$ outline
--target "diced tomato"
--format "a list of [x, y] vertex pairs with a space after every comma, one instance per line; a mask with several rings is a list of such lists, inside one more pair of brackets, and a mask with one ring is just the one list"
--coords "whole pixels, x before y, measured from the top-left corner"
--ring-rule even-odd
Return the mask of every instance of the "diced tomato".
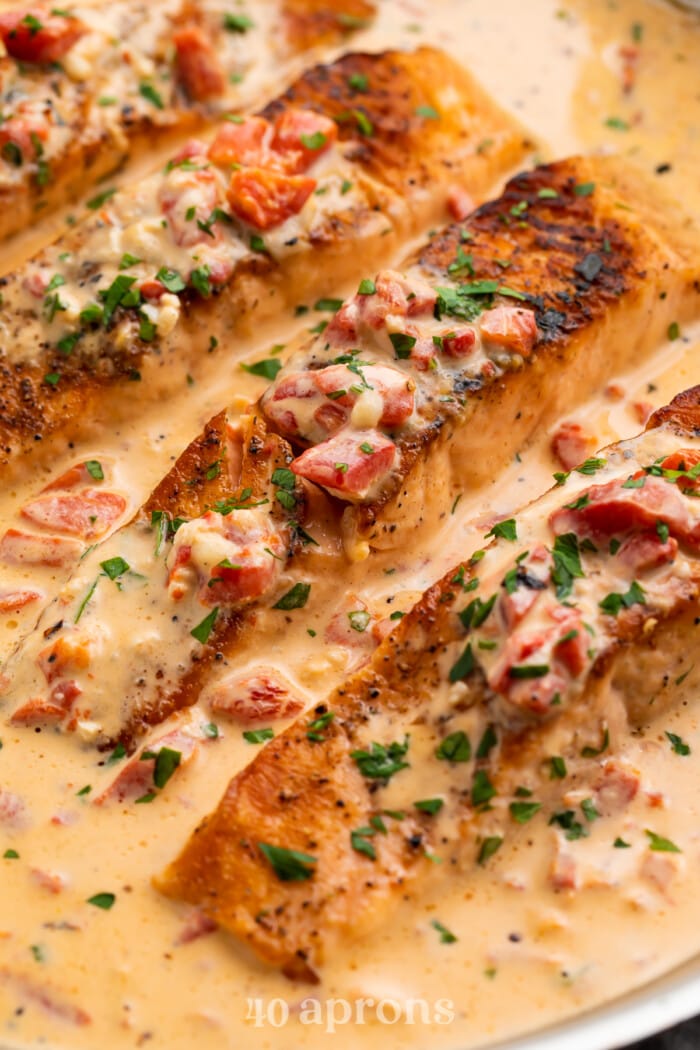
[[520, 586], [510, 594], [506, 592], [501, 596], [499, 607], [504, 619], [505, 625], [508, 630], [513, 630], [524, 618], [537, 600], [539, 591]]
[[65, 718], [66, 711], [61, 703], [52, 701], [43, 697], [35, 697], [30, 699], [15, 710], [10, 719], [11, 724], [25, 727], [58, 724]]
[[219, 205], [221, 188], [219, 178], [213, 169], [205, 168], [191, 170], [181, 167], [174, 167], [164, 176], [159, 193], [159, 201], [176, 243], [183, 246], [216, 241], [220, 236], [217, 226], [210, 222], [212, 214]]
[[227, 194], [231, 209], [238, 218], [259, 230], [267, 230], [279, 225], [292, 216], [299, 213], [316, 187], [316, 180], [305, 176], [280, 174], [260, 168], [249, 168], [233, 172]]
[[191, 99], [202, 102], [221, 96], [224, 92], [226, 85], [226, 78], [211, 37], [198, 25], [189, 25], [175, 31], [172, 39], [176, 51], [175, 66], [177, 79]]
[[31, 270], [31, 268], [23, 279], [22, 285], [30, 294], [36, 298], [41, 299], [45, 296], [49, 281], [49, 277], [42, 271], [37, 269]]
[[37, 884], [41, 888], [52, 894], [59, 894], [63, 889], [66, 883], [65, 877], [55, 872], [46, 871], [35, 867], [30, 869], [31, 877]]
[[275, 120], [271, 147], [281, 156], [284, 167], [289, 173], [298, 174], [305, 172], [312, 163], [336, 142], [338, 132], [336, 123], [327, 117], [309, 110], [287, 109]]
[[468, 327], [457, 331], [451, 330], [442, 336], [442, 349], [445, 354], [451, 357], [461, 357], [468, 356], [472, 351], [476, 342], [476, 334], [474, 328]]
[[555, 853], [549, 869], [549, 879], [554, 891], [575, 890], [578, 885], [578, 874], [576, 862], [567, 845], [562, 841], [561, 836], [557, 832], [556, 837]]
[[[700, 450], [681, 449], [666, 458], [661, 465], [662, 469], [672, 471], [690, 471], [700, 463]], [[696, 478], [688, 477], [684, 474], [676, 480], [676, 485], [682, 490], [689, 490], [694, 493], [700, 491], [700, 477]]]
[[172, 554], [168, 559], [168, 591], [171, 599], [178, 601], [184, 598], [189, 591], [194, 567], [190, 566], [192, 553], [192, 544], [187, 544], [176, 538]]
[[287, 556], [287, 534], [278, 529], [267, 513], [253, 510], [236, 510], [225, 516], [211, 511], [178, 529], [168, 560], [170, 597], [176, 600], [183, 597], [193, 586], [197, 586], [199, 601], [206, 605], [243, 605], [259, 598], [275, 585]]
[[175, 946], [182, 946], [191, 943], [203, 936], [210, 934], [218, 929], [217, 923], [198, 909], [193, 909], [180, 930], [175, 941]]
[[641, 488], [625, 488], [619, 479], [587, 489], [588, 503], [578, 509], [562, 508], [551, 514], [550, 523], [556, 535], [574, 531], [578, 536], [601, 537], [619, 536], [629, 531], [653, 531], [659, 522], [668, 526], [671, 533], [681, 542], [696, 550], [700, 550], [700, 528], [691, 518], [682, 498], [674, 486], [654, 476], [647, 476]]
[[619, 549], [616, 556], [616, 560], [630, 569], [633, 575], [673, 561], [677, 555], [678, 543], [674, 537], [670, 536], [663, 542], [655, 530], [634, 535], [625, 541]]
[[159, 300], [166, 292], [165, 286], [155, 278], [143, 280], [139, 285], [139, 289], [143, 297], [148, 300]]
[[221, 125], [207, 155], [215, 164], [223, 166], [236, 164], [246, 167], [261, 167], [266, 165], [265, 139], [270, 131], [270, 124], [264, 119], [257, 116], [248, 116], [239, 123], [226, 123]]
[[183, 161], [197, 159], [204, 163], [208, 155], [208, 147], [206, 143], [199, 139], [193, 138], [186, 141], [176, 154], [171, 158], [170, 165], [172, 167], [178, 166]]
[[[386, 427], [398, 426], [405, 422], [412, 414], [415, 402], [414, 393], [415, 384], [397, 369], [379, 365], [368, 365], [362, 367], [361, 371], [366, 383], [381, 395], [383, 408], [379, 423]], [[345, 364], [332, 366], [312, 372], [317, 388], [326, 396], [345, 390], [343, 396], [334, 399], [333, 404], [352, 408], [362, 394], [356, 392], [362, 385], [362, 378], [349, 370]]]
[[[553, 644], [563, 633], [558, 625], [547, 629], [522, 629], [509, 635], [500, 658], [488, 674], [488, 684], [496, 692], [501, 694], [517, 709], [535, 715], [543, 715], [549, 712], [556, 697], [564, 692], [569, 680], [564, 669], [549, 659]], [[512, 674], [513, 669], [527, 664], [541, 665], [548, 669], [545, 673], [537, 677], [520, 678]]]
[[397, 452], [395, 444], [377, 430], [362, 431], [345, 431], [306, 451], [290, 465], [294, 473], [326, 488], [343, 498], [351, 500], [364, 500], [389, 476], [396, 460]]
[[460, 186], [452, 186], [448, 192], [447, 203], [447, 210], [452, 219], [456, 221], [463, 221], [475, 209], [475, 203], [472, 197], [465, 189]]
[[305, 705], [290, 682], [273, 667], [259, 667], [252, 673], [234, 674], [224, 679], [208, 692], [209, 705], [213, 712], [228, 716], [241, 725], [252, 725], [289, 718], [302, 711]]
[[[397, 271], [383, 270], [377, 276], [375, 282], [377, 299], [383, 303], [384, 317], [388, 314], [413, 317], [432, 315], [437, 298], [437, 293], [428, 283], [415, 276], [406, 276]], [[359, 297], [370, 305], [374, 296]]]
[[329, 620], [324, 633], [324, 640], [329, 644], [340, 646], [347, 650], [348, 658], [345, 671], [354, 670], [366, 663], [377, 646], [378, 640], [372, 629], [377, 620], [370, 614], [366, 604], [354, 594], [348, 594], [342, 608]]
[[21, 609], [42, 597], [38, 591], [28, 590], [15, 590], [13, 591], [0, 591], [0, 613], [4, 614], [17, 612]]
[[57, 683], [51, 691], [48, 698], [36, 697], [29, 700], [15, 710], [10, 720], [12, 724], [26, 726], [34, 726], [61, 722], [70, 711], [74, 702], [82, 691], [75, 681], [69, 680]]
[[551, 567], [551, 556], [544, 545], [538, 545], [531, 550], [527, 558], [522, 560], [518, 567], [518, 574], [515, 581], [517, 585], [510, 593], [505, 588], [499, 599], [498, 607], [507, 630], [512, 631], [524, 618], [547, 586]]
[[180, 726], [154, 741], [147, 743], [121, 770], [109, 786], [95, 798], [93, 804], [100, 805], [113, 801], [120, 802], [137, 799], [155, 790], [154, 775], [156, 762], [155, 758], [141, 758], [144, 752], [156, 755], [165, 747], [180, 754], [180, 762], [170, 780], [193, 759], [198, 750], [198, 740]]
[[335, 313], [323, 334], [324, 340], [334, 347], [344, 347], [355, 345], [357, 341], [359, 317], [358, 297], [354, 297], [349, 300]]
[[0, 541], [0, 559], [8, 564], [61, 567], [75, 562], [82, 552], [82, 546], [75, 541], [54, 537], [37, 536], [14, 529], [8, 529]]
[[559, 638], [554, 642], [553, 653], [556, 660], [563, 664], [571, 678], [579, 677], [585, 669], [588, 663], [588, 636], [578, 611], [559, 606], [562, 615], [557, 617], [559, 624]]
[[634, 401], [631, 406], [637, 420], [641, 425], [645, 425], [652, 414], [654, 410], [654, 406], [650, 402], [642, 401]]
[[8, 826], [17, 828], [21, 827], [26, 823], [27, 813], [27, 808], [23, 799], [17, 794], [7, 789], [0, 787], [0, 825]]
[[622, 812], [637, 794], [640, 786], [640, 778], [638, 772], [625, 764], [613, 759], [605, 761], [600, 775], [593, 786], [593, 796], [596, 809], [603, 815], [616, 815]]
[[[36, 160], [40, 153], [42, 145], [48, 138], [49, 129], [46, 121], [33, 116], [16, 116], [10, 118], [0, 125], [0, 153], [9, 163], [13, 164]], [[10, 143], [19, 150], [19, 156], [15, 159], [5, 148]]]
[[89, 29], [76, 17], [60, 14], [54, 8], [50, 13], [43, 7], [31, 7], [17, 10], [6, 11], [0, 15], [0, 33], [9, 54], [19, 61], [43, 64], [58, 62]]
[[97, 538], [105, 534], [123, 515], [127, 507], [127, 500], [119, 494], [103, 490], [86, 489], [81, 492], [62, 495], [43, 495], [28, 503], [21, 509], [21, 515], [42, 529], [52, 530], [87, 539]]
[[564, 470], [569, 471], [584, 461], [593, 449], [595, 445], [595, 439], [578, 423], [570, 421], [565, 421], [557, 429], [552, 437], [551, 444], [552, 453]]
[[637, 66], [640, 55], [639, 48], [632, 45], [621, 45], [618, 50], [621, 61], [621, 73], [622, 89], [625, 94], [629, 94], [633, 89], [635, 85], [637, 72]]
[[66, 491], [77, 487], [83, 484], [88, 484], [93, 480], [87, 469], [86, 464], [82, 462], [74, 465], [43, 487], [41, 491], [43, 493], [59, 490], [60, 491]]
[[536, 318], [532, 310], [506, 305], [500, 305], [480, 315], [480, 327], [482, 338], [487, 342], [507, 349], [526, 357], [532, 352], [538, 337]]
[[61, 635], [37, 655], [37, 663], [48, 683], [52, 683], [58, 678], [63, 678], [67, 672], [73, 673], [85, 670], [90, 664], [90, 639], [76, 631], [74, 634]]
[[420, 333], [416, 326], [408, 324], [403, 325], [404, 334], [415, 337], [415, 343], [411, 349], [410, 354], [410, 361], [418, 371], [426, 371], [433, 367], [437, 355], [436, 350], [436, 346], [433, 342], [432, 337], [427, 336]]

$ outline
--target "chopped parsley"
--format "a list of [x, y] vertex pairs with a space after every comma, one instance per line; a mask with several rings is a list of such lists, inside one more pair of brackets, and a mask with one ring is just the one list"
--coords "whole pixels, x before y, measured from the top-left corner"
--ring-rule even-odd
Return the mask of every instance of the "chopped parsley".
[[219, 608], [215, 607], [199, 624], [190, 631], [191, 635], [202, 644], [206, 644], [212, 632], [219, 612]]
[[244, 731], [242, 735], [247, 742], [253, 744], [260, 744], [274, 738], [274, 730], [271, 728], [262, 728], [258, 730], [250, 730]]
[[678, 735], [672, 732], [666, 731], [665, 734], [671, 745], [671, 747], [674, 753], [681, 756], [688, 756], [691, 752], [690, 746]]
[[103, 910], [110, 910], [114, 904], [116, 899], [116, 894], [109, 892], [100, 892], [87, 899], [87, 903]]
[[441, 798], [432, 798], [414, 802], [415, 808], [422, 812], [432, 815], [437, 814], [442, 808], [444, 804], [444, 800]]
[[271, 358], [261, 360], [250, 365], [242, 363], [241, 366], [242, 370], [252, 375], [267, 379], [269, 382], [274, 380], [282, 367], [282, 362], [277, 359]]
[[561, 601], [571, 593], [574, 579], [583, 577], [584, 573], [581, 565], [578, 540], [574, 533], [567, 533], [556, 537], [552, 553], [554, 565], [551, 571], [551, 577], [556, 589], [556, 596]]
[[302, 852], [261, 842], [258, 842], [258, 847], [272, 867], [276, 875], [280, 881], [305, 881], [311, 878], [313, 874], [313, 867], [317, 862], [317, 858]]
[[275, 603], [272, 608], [286, 611], [303, 608], [307, 603], [311, 588], [311, 584], [300, 582], [296, 584]]
[[165, 108], [162, 97], [154, 86], [146, 81], [142, 81], [139, 86], [139, 93], [145, 100], [150, 102], [158, 109], [162, 110]]
[[648, 829], [644, 831], [649, 840], [649, 846], [650, 850], [660, 852], [667, 852], [680, 853], [683, 851], [670, 840], [659, 835]]
[[350, 753], [362, 775], [369, 779], [379, 779], [387, 781], [394, 775], [403, 769], [408, 768], [409, 764], [403, 760], [409, 749], [410, 738], [407, 734], [402, 742], [395, 741], [388, 745], [379, 744], [375, 742], [371, 743], [369, 750], [355, 750]]
[[471, 758], [472, 750], [470, 740], [466, 733], [460, 730], [449, 735], [442, 740], [436, 749], [435, 755], [438, 759], [453, 762], [468, 762]]
[[478, 854], [477, 861], [479, 865], [484, 865], [499, 849], [503, 842], [502, 836], [489, 836], [482, 841]]
[[542, 807], [542, 804], [538, 802], [518, 801], [510, 802], [509, 811], [513, 819], [520, 824], [524, 824], [530, 821]]
[[517, 526], [514, 518], [510, 518], [497, 523], [491, 529], [486, 535], [486, 537], [502, 538], [512, 542], [517, 541]]
[[450, 944], [457, 942], [458, 938], [446, 927], [438, 920], [434, 919], [431, 923], [433, 927], [440, 935], [440, 943]]
[[162, 789], [167, 783], [181, 763], [181, 752], [167, 747], [163, 747], [157, 752], [155, 763], [153, 778], [155, 786]]
[[645, 593], [639, 584], [634, 580], [630, 586], [629, 590], [625, 593], [612, 592], [599, 602], [599, 608], [608, 615], [617, 616], [623, 608], [628, 609], [637, 604], [644, 604], [646, 600]]

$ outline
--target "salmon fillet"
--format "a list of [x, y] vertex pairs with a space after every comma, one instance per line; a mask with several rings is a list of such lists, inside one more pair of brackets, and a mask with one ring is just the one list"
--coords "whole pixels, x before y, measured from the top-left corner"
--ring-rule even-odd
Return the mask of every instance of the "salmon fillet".
[[[224, 411], [211, 420], [201, 435], [189, 446], [133, 519], [100, 544], [86, 549], [70, 579], [44, 611], [34, 632], [24, 640], [3, 668], [0, 701], [14, 726], [51, 725], [76, 734], [102, 748], [119, 742], [131, 750], [134, 739], [175, 712], [193, 704], [209, 681], [227, 670], [243, 626], [255, 622], [255, 608], [283, 601], [287, 592], [286, 566], [307, 539], [303, 528], [304, 494], [287, 466], [292, 456], [287, 443], [276, 435], [267, 435], [263, 421], [249, 416], [232, 424]], [[62, 492], [34, 500], [35, 523], [44, 539], [67, 532]], [[77, 517], [82, 492], [71, 501], [71, 522]], [[38, 538], [31, 534], [22, 541], [32, 549]], [[279, 700], [288, 715], [299, 709]]]
[[[545, 821], [584, 837], [586, 819], [574, 810], [556, 813], [564, 791], [588, 785], [601, 813], [615, 795], [624, 802], [637, 789], [623, 777], [615, 756], [631, 727], [639, 729], [698, 688], [700, 644], [696, 623], [700, 607], [700, 439], [700, 386], [655, 414], [642, 436], [614, 445], [581, 465], [517, 517], [493, 528], [494, 539], [430, 588], [360, 672], [275, 739], [230, 784], [217, 810], [200, 823], [178, 857], [154, 882], [164, 895], [193, 904], [269, 963], [298, 978], [314, 980], [334, 949], [386, 921], [397, 902], [419, 892], [420, 884], [456, 869], [463, 881], [475, 865], [498, 864], [497, 851], [526, 821]], [[428, 790], [431, 798], [417, 796], [408, 768]]]
[[575, 157], [519, 174], [508, 183], [501, 197], [482, 205], [469, 218], [437, 235], [402, 268], [363, 279], [356, 295], [342, 306], [324, 332], [293, 356], [262, 399], [267, 419], [300, 451], [292, 469], [342, 501], [348, 550], [394, 547], [448, 510], [457, 493], [490, 480], [533, 435], [584, 400], [611, 376], [638, 362], [665, 338], [668, 328], [700, 313], [700, 256], [697, 229], [650, 182], [617, 159]]
[[321, 4], [314, 0], [267, 0], [233, 12], [220, 0], [119, 0], [108, 5], [71, 4], [57, 8], [41, 1], [22, 5], [0, 15], [0, 33], [7, 49], [0, 61], [0, 91], [4, 119], [0, 139], [0, 238], [22, 229], [50, 209], [84, 194], [86, 186], [117, 169], [136, 148], [152, 146], [155, 138], [197, 127], [213, 116], [238, 107], [250, 99], [251, 87], [297, 53], [321, 45], [339, 43], [374, 16], [374, 4], [366, 0], [340, 0]]
[[311, 296], [322, 297], [369, 260], [385, 260], [398, 243], [443, 210], [450, 185], [462, 183], [477, 195], [521, 157], [526, 146], [524, 136], [457, 64], [439, 52], [425, 47], [414, 53], [348, 54], [331, 65], [313, 68], [259, 115], [222, 123], [212, 144], [193, 139], [167, 164], [165, 171], [103, 201], [93, 217], [2, 281], [0, 373], [0, 468], [24, 453], [42, 457], [89, 429], [91, 420], [136, 412], [145, 399], [161, 399], [178, 388], [196, 360], [215, 353], [222, 368], [235, 356], [237, 334], [253, 331], [260, 321]]

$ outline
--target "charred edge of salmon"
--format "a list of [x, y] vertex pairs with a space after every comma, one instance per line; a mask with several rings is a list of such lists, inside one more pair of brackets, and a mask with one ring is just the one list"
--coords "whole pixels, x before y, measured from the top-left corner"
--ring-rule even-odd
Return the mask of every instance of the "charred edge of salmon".
[[[539, 338], [531, 355], [524, 361], [523, 370], [541, 367], [544, 355], [556, 367], [556, 357], [572, 338], [584, 333], [650, 278], [647, 267], [658, 247], [654, 234], [636, 215], [636, 197], [615, 215], [615, 192], [609, 181], [618, 174], [623, 180], [629, 175], [623, 164], [605, 159], [570, 158], [521, 173], [509, 181], [500, 197], [481, 206], [463, 223], [453, 224], [408, 263], [418, 263], [437, 281], [444, 279], [467, 235], [474, 269], [479, 279], [496, 279], [522, 293], [536, 317]], [[355, 526], [363, 533], [377, 523], [383, 508], [395, 498], [416, 463], [440, 439], [449, 442], [449, 426], [464, 426], [470, 417], [469, 403], [487, 397], [491, 388], [508, 381], [508, 373], [495, 379], [465, 378], [454, 383], [455, 402], [442, 402], [437, 417], [420, 434], [397, 438], [402, 457], [400, 470], [373, 503], [354, 507]], [[700, 312], [700, 263], [683, 259], [686, 248], [681, 230], [673, 229], [668, 243], [661, 233], [661, 245], [667, 256], [656, 279], [676, 280], [672, 265], [677, 247], [680, 261], [688, 263], [688, 272], [680, 278], [698, 293], [696, 310]], [[602, 263], [593, 280], [586, 279], [584, 261], [595, 256]], [[522, 221], [512, 216], [512, 209], [526, 203]], [[544, 188], [555, 191], [556, 198], [538, 196]], [[593, 178], [591, 193], [576, 192]], [[510, 262], [505, 270], [496, 260]], [[678, 243], [672, 237], [678, 231]]]
[[[270, 514], [285, 523], [291, 515], [274, 499], [270, 480], [276, 468], [288, 466], [292, 459], [291, 449], [285, 440], [268, 432], [261, 417], [251, 417], [245, 422], [241, 436], [242, 458], [239, 466], [231, 462], [227, 446], [229, 434], [226, 413], [222, 412], [214, 418], [181, 456], [169, 474], [158, 486], [143, 508], [142, 516], [150, 515], [153, 510], [165, 510], [172, 519], [178, 517], [195, 518], [211, 509], [217, 501], [237, 498], [247, 493], [245, 500], [253, 505], [260, 499], [270, 499]], [[196, 703], [213, 665], [234, 656], [239, 633], [254, 615], [254, 606], [243, 611], [221, 608], [210, 637], [175, 689], [168, 693], [162, 693], [136, 706], [119, 734], [105, 743], [103, 749], [113, 748], [119, 742], [131, 751], [138, 737], [151, 726], [158, 724], [174, 712]], [[300, 486], [295, 491], [297, 520], [304, 519], [304, 495]], [[207, 478], [207, 471], [217, 460], [221, 462], [217, 478]], [[299, 540], [293, 534], [289, 552], [290, 557], [299, 549]]]
[[369, 0], [284, 0], [281, 13], [288, 42], [293, 49], [300, 51], [324, 43], [331, 43], [348, 35], [353, 29], [362, 28], [376, 16], [377, 5]]
[[700, 385], [697, 385], [676, 395], [668, 405], [660, 408], [653, 413], [647, 422], [646, 430], [652, 430], [662, 426], [667, 426], [680, 436], [700, 437]]
[[[380, 53], [352, 52], [329, 64], [316, 66], [305, 73], [283, 95], [269, 103], [260, 115], [272, 121], [288, 106], [301, 106], [329, 116], [337, 122], [340, 141], [352, 140], [354, 144], [350, 159], [360, 164], [388, 186], [405, 191], [406, 187], [427, 184], [436, 165], [430, 159], [431, 142], [451, 142], [451, 153], [460, 153], [461, 140], [473, 134], [462, 124], [463, 111], [473, 112], [473, 120], [484, 124], [494, 136], [502, 129], [518, 143], [513, 163], [532, 145], [525, 134], [491, 100], [466, 71], [445, 53], [429, 47], [422, 47], [411, 53], [387, 50]], [[429, 105], [441, 112], [440, 93], [451, 82], [462, 98], [462, 106], [452, 119], [446, 112], [437, 120], [426, 120], [420, 113], [420, 107]], [[367, 76], [368, 90], [360, 92], [350, 86], [353, 76]], [[452, 166], [449, 154], [439, 159], [441, 171]], [[369, 121], [373, 133], [364, 135], [357, 114], [361, 123]]]

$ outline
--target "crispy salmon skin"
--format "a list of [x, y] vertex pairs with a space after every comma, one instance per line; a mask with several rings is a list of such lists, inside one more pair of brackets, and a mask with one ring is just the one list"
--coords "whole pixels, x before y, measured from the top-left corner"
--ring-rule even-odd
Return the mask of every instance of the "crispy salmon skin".
[[[258, 956], [295, 977], [316, 980], [325, 959], [341, 943], [382, 923], [399, 900], [418, 892], [420, 882], [457, 869], [463, 881], [474, 866], [498, 862], [497, 851], [525, 822], [549, 820], [562, 844], [589, 834], [581, 823], [631, 799], [637, 787], [622, 775], [616, 752], [631, 727], [641, 728], [697, 688], [700, 587], [700, 521], [696, 497], [700, 459], [700, 388], [694, 388], [655, 415], [643, 435], [603, 450], [516, 517], [495, 526], [487, 547], [455, 567], [423, 596], [365, 667], [316, 708], [275, 739], [230, 784], [217, 810], [199, 825], [177, 859], [155, 881], [165, 895], [188, 902], [249, 945]], [[588, 817], [561, 808], [562, 795], [574, 785], [590, 804]], [[422, 786], [430, 782], [430, 799], [415, 795], [410, 768]]]
[[[338, 281], [356, 274], [367, 259], [384, 260], [400, 240], [443, 211], [450, 186], [462, 183], [477, 195], [524, 154], [526, 138], [457, 64], [437, 51], [425, 47], [414, 53], [347, 54], [331, 65], [312, 68], [262, 114], [222, 123], [213, 141], [190, 140], [162, 171], [124, 192], [97, 201], [94, 216], [3, 281], [3, 300], [0, 309], [0, 468], [29, 450], [35, 458], [78, 436], [108, 403], [112, 418], [177, 389], [194, 362], [208, 354], [235, 358], [237, 333], [252, 332], [262, 319], [313, 296], [331, 295]], [[478, 149], [485, 135], [491, 140], [488, 149]]]
[[695, 225], [645, 179], [618, 159], [573, 157], [513, 177], [501, 195], [436, 236], [401, 269], [366, 277], [321, 335], [290, 359], [262, 400], [268, 418], [300, 451], [292, 469], [346, 503], [345, 525], [349, 549], [391, 546], [450, 506], [458, 492], [491, 479], [536, 432], [579, 403], [606, 380], [659, 346], [670, 326], [700, 313], [700, 256]]

